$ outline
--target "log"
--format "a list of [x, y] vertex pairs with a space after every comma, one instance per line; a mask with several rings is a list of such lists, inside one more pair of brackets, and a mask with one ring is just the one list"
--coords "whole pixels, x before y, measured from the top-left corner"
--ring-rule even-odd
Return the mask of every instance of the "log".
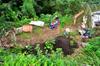
[[81, 11], [74, 16], [74, 24], [76, 24], [77, 18], [79, 18], [84, 12], [84, 10]]

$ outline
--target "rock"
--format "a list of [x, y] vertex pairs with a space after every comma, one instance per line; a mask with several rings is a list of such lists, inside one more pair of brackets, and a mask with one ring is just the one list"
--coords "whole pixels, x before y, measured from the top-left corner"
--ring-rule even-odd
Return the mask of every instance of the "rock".
[[62, 48], [63, 51], [65, 55], [70, 54], [70, 40], [63, 36], [58, 36], [57, 38], [56, 36], [55, 43], [55, 48]]
[[22, 31], [25, 32], [32, 32], [32, 27], [33, 29], [32, 25], [23, 25], [22, 27]]
[[17, 35], [18, 34], [23, 32], [23, 27], [20, 27], [15, 29]]

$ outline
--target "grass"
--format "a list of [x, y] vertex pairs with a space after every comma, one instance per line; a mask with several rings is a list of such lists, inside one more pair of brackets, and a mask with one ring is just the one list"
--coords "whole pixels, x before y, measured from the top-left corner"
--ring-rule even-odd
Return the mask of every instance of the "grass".
[[32, 33], [38, 35], [42, 36], [41, 35], [43, 34], [42, 27], [36, 27], [34, 28]]
[[25, 33], [25, 32], [19, 34], [19, 36], [23, 38], [24, 39], [29, 39], [33, 37], [33, 35], [37, 35], [41, 36], [43, 34], [42, 29], [41, 27], [37, 27], [33, 26], [33, 30], [31, 34], [30, 32], [28, 33], [29, 32]]
[[32, 33], [23, 33], [25, 32], [21, 33], [20, 32], [19, 36], [25, 39], [29, 39], [32, 38]]
[[42, 66], [40, 65], [45, 66], [84, 66], [82, 65], [88, 66], [92, 66], [90, 65], [95, 66], [99, 66], [100, 64], [99, 62], [100, 60], [95, 54], [91, 52], [92, 56], [87, 55], [85, 54], [81, 54], [75, 57], [70, 57], [72, 56], [66, 57], [64, 57], [61, 53], [57, 52], [55, 52], [50, 55], [51, 56], [44, 55], [40, 54], [42, 55], [38, 55], [28, 54], [28, 55], [20, 53], [16, 54], [10, 53], [11, 54], [6, 54], [3, 56], [3, 60], [4, 60], [3, 66]]
[[65, 16], [60, 17], [61, 26], [62, 28], [67, 25], [71, 25], [73, 22], [72, 16], [65, 15]]

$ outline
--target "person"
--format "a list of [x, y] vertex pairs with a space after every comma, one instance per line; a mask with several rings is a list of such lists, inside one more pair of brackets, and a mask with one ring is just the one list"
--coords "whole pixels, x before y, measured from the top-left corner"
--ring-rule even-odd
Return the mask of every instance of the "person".
[[84, 40], [88, 39], [88, 36], [87, 31], [88, 31], [85, 23], [83, 21], [81, 25], [80, 25], [78, 30], [80, 35], [81, 39]]
[[59, 17], [57, 17], [51, 22], [50, 26], [50, 30], [51, 29], [57, 28], [60, 24], [60, 22]]
[[91, 31], [89, 29], [85, 28], [86, 29], [81, 29], [79, 30], [80, 36], [83, 42], [86, 42], [90, 37], [91, 39]]
[[91, 33], [89, 29], [85, 29], [85, 33], [82, 35], [85, 36], [87, 38], [91, 38]]

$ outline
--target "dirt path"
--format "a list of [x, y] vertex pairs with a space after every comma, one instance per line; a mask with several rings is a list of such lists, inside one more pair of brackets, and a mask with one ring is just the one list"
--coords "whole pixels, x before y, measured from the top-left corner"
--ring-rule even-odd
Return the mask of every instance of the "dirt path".
[[[50, 29], [49, 27], [43, 27], [43, 28], [39, 28], [39, 29], [37, 29], [39, 27], [33, 28], [36, 29], [35, 31], [33, 30], [33, 32], [32, 33], [24, 33], [25, 35], [23, 35], [23, 33], [20, 34], [16, 36], [16, 42], [17, 42], [18, 46], [23, 46], [23, 47], [25, 46], [31, 44], [31, 45], [34, 45], [35, 43], [41, 43], [41, 44], [44, 43], [47, 40], [53, 39], [58, 36], [62, 35], [63, 32], [64, 32], [65, 28], [69, 28], [72, 29], [72, 31], [76, 31], [77, 30], [77, 26], [74, 25], [74, 26], [73, 25], [70, 25], [70, 26], [65, 26], [64, 28], [61, 28], [59, 27], [53, 30]], [[0, 44], [2, 46], [2, 45], [5, 45], [6, 46], [7, 45], [7, 46], [10, 46], [10, 44], [13, 45], [12, 42], [9, 41], [7, 38], [7, 37], [5, 37], [6, 38], [6, 40], [3, 38], [3, 42], [0, 42], [1, 44]], [[26, 38], [28, 36], [28, 38]], [[39, 30], [39, 29], [41, 29]], [[40, 31], [41, 30], [41, 31]], [[36, 32], [35, 32], [36, 31]]]
[[33, 34], [29, 33], [33, 36], [31, 38], [27, 39], [23, 39], [23, 37], [19, 36], [18, 34], [17, 39], [18, 44], [29, 45], [27, 44], [32, 44], [32, 45], [36, 43], [42, 43], [47, 40], [50, 39], [54, 38], [58, 36], [60, 36], [58, 35], [64, 31], [64, 27], [63, 29], [57, 28], [53, 30], [49, 29], [51, 28], [45, 27], [47, 28], [42, 28], [42, 33], [38, 34], [40, 35], [37, 34]]
[[65, 28], [69, 28], [73, 30], [71, 31], [76, 31], [78, 26], [74, 25], [69, 25], [71, 26], [66, 26], [63, 28], [61, 28], [59, 27], [53, 30], [52, 30], [48, 27], [41, 28], [42, 30], [39, 34], [39, 35], [35, 33], [36, 34], [33, 33], [29, 33], [28, 36], [30, 34], [31, 36], [31, 38], [27, 39], [24, 38], [18, 35], [17, 38], [17, 42], [18, 44], [22, 44], [23, 46], [26, 45], [30, 44], [34, 45], [36, 43], [42, 43], [49, 39], [52, 39], [58, 36], [62, 33], [63, 33]]

